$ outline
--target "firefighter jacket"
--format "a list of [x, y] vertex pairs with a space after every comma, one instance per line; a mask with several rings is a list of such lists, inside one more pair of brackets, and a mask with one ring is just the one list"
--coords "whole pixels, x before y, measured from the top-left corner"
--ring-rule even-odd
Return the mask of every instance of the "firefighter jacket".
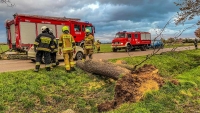
[[98, 41], [93, 44], [98, 48], [99, 48], [101, 43]]
[[36, 46], [36, 50], [39, 51], [46, 51], [51, 52], [51, 50], [55, 48], [53, 39], [54, 37], [53, 36], [48, 34], [49, 33], [42, 33], [38, 35], [35, 40], [34, 46]]
[[74, 46], [75, 42], [75, 41], [72, 35], [70, 34], [62, 34], [59, 39], [59, 45], [62, 49], [63, 53], [64, 53], [70, 50], [73, 50], [73, 48], [75, 45]]
[[91, 34], [87, 36], [86, 36], [84, 40], [84, 48], [87, 49], [93, 49], [94, 39], [94, 38]]

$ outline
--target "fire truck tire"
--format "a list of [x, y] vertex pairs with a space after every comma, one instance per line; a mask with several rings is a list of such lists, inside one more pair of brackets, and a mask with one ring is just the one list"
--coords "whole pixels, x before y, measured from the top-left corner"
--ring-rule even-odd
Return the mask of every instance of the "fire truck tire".
[[131, 51], [132, 48], [130, 44], [128, 44], [125, 51], [127, 52]]
[[117, 49], [115, 48], [112, 49], [113, 52], [117, 52]]
[[141, 51], [146, 51], [146, 46], [141, 46]]

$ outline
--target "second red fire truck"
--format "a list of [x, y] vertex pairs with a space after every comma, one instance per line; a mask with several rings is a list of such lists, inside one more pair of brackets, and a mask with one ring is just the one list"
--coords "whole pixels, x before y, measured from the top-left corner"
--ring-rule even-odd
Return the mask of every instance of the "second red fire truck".
[[140, 50], [145, 51], [147, 47], [149, 47], [151, 43], [151, 34], [148, 32], [131, 32], [121, 31], [123, 32], [118, 32], [115, 37], [112, 41], [112, 47], [111, 45], [113, 52], [117, 52], [118, 50], [125, 49], [127, 51], [129, 51], [137, 49], [142, 49]]

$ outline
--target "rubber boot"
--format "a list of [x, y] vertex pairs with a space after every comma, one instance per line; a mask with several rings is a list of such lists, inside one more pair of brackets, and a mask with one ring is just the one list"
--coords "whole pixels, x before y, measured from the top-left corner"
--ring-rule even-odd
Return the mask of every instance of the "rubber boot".
[[71, 73], [71, 71], [69, 70], [64, 70], [68, 73]]
[[85, 61], [86, 59], [86, 55], [84, 53], [82, 61]]
[[74, 67], [71, 67], [70, 71], [76, 71]]
[[51, 68], [50, 67], [46, 67], [46, 71], [51, 71]]
[[40, 65], [36, 65], [35, 68], [34, 72], [39, 72]]
[[57, 67], [59, 65], [59, 61], [57, 61], [56, 64]]
[[56, 63], [52, 63], [52, 67], [56, 67], [57, 66]]
[[89, 55], [89, 59], [91, 60], [92, 59], [92, 55]]

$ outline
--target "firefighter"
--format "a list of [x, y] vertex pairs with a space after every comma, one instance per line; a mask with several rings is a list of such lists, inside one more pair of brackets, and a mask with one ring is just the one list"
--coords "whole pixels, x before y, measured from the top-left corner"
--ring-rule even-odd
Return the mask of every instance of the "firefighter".
[[198, 48], [197, 45], [198, 47], [198, 42], [197, 38], [195, 38], [194, 43], [195, 49], [199, 49]]
[[[59, 41], [59, 47], [60, 45], [59, 52], [60, 56], [63, 53], [64, 60], [65, 64], [66, 72], [70, 73], [71, 71], [75, 71], [75, 67], [74, 69], [75, 64], [73, 60], [73, 50], [75, 46], [75, 41], [73, 37], [69, 32], [69, 28], [67, 26], [63, 26], [62, 29], [63, 34], [60, 36]], [[61, 50], [62, 47], [62, 52]]]
[[42, 33], [37, 36], [35, 40], [34, 47], [34, 51], [37, 52], [36, 55], [36, 63], [35, 70], [33, 71], [37, 72], [39, 71], [40, 65], [41, 62], [43, 57], [44, 57], [45, 64], [46, 66], [46, 70], [48, 71], [52, 70], [50, 68], [51, 59], [50, 61], [50, 55], [51, 49], [55, 48], [54, 45], [53, 38], [50, 34], [49, 36], [49, 30], [46, 26], [42, 26], [41, 29]]
[[95, 45], [95, 47], [97, 51], [98, 54], [100, 51], [100, 46], [101, 42], [98, 40], [97, 40], [94, 45]]
[[52, 50], [50, 54], [51, 58], [52, 67], [55, 67], [59, 64], [57, 60], [56, 61], [56, 57], [58, 49], [57, 41], [54, 35], [53, 34], [53, 30], [51, 29], [49, 29], [49, 34], [53, 36], [54, 40], [54, 44], [55, 48], [53, 49]]
[[85, 33], [86, 31], [86, 35], [84, 41], [84, 45], [83, 49], [84, 49], [83, 61], [85, 61], [87, 55], [89, 55], [89, 59], [92, 59], [92, 56], [94, 48], [94, 38], [91, 34], [90, 30], [88, 29], [86, 29]]

